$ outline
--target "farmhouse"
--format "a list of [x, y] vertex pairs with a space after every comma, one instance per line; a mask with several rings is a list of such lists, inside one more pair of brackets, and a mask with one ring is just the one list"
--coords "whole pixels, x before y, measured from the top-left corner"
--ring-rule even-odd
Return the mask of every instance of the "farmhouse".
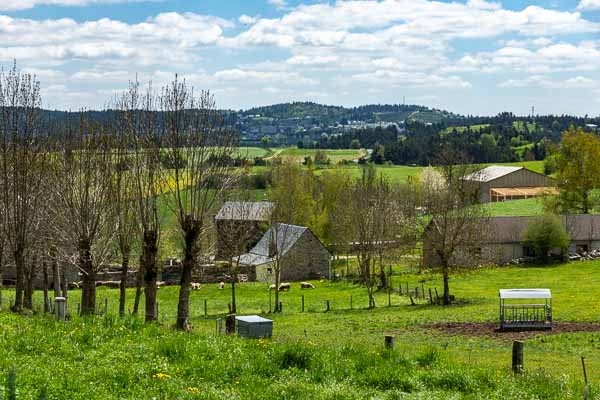
[[[457, 252], [456, 259], [461, 263], [504, 264], [519, 258], [533, 256], [532, 250], [523, 244], [523, 235], [528, 225], [534, 221], [536, 217], [492, 217], [487, 220], [488, 227], [486, 231], [493, 232], [482, 243], [478, 243], [476, 248], [470, 248]], [[600, 249], [600, 215], [569, 215], [559, 217], [570, 239], [568, 253], [580, 253]], [[423, 266], [433, 267], [439, 265], [439, 259], [432, 249], [431, 241], [426, 228], [423, 240]]]
[[549, 187], [551, 183], [548, 177], [544, 175], [530, 170], [523, 167], [511, 166], [490, 166], [469, 175], [465, 179], [471, 181], [479, 187], [480, 198], [482, 202], [497, 202], [535, 197], [551, 192], [555, 193], [555, 188]]
[[331, 274], [331, 254], [309, 228], [279, 223], [274, 225], [265, 233], [257, 244], [247, 253], [240, 256], [240, 265], [245, 266], [251, 266], [255, 268], [256, 277], [257, 281], [274, 281], [274, 273], [277, 261], [279, 263], [282, 281], [296, 281], [323, 277], [330, 278]]
[[230, 256], [228, 246], [228, 241], [244, 236], [246, 243], [246, 247], [245, 251], [249, 251], [260, 239], [267, 230], [274, 205], [270, 202], [225, 202], [220, 210], [215, 217], [215, 225], [217, 237], [216, 246], [216, 260], [222, 260]]

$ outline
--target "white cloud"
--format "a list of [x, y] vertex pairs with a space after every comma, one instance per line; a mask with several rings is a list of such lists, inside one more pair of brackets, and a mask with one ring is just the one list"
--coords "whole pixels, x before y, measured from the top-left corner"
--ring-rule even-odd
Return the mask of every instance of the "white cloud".
[[600, 9], [600, 0], [581, 0], [577, 8], [579, 10], [596, 10]]
[[238, 19], [239, 22], [244, 25], [252, 25], [252, 24], [256, 23], [257, 19], [258, 18], [254, 17], [243, 14]]
[[282, 9], [286, 7], [287, 5], [286, 0], [267, 0], [268, 3], [274, 6], [279, 9]]
[[600, 88], [600, 81], [582, 76], [577, 76], [565, 79], [552, 79], [551, 77], [543, 75], [533, 75], [523, 79], [510, 79], [500, 83], [498, 86], [506, 88], [540, 87], [544, 88], [561, 89], [587, 89]]
[[311, 85], [319, 84], [317, 80], [305, 77], [295, 72], [283, 71], [266, 71], [242, 69], [236, 69], [231, 69], [218, 71], [214, 75], [215, 78], [221, 81], [230, 82], [234, 81], [246, 84], [254, 84], [258, 83], [263, 84], [266, 82], [281, 85], [281, 84], [294, 86]]
[[93, 4], [108, 4], [132, 2], [153, 1], [158, 1], [156, 0], [3, 0], [0, 4], [0, 11], [12, 11], [30, 9], [40, 5], [67, 6], [85, 6]]

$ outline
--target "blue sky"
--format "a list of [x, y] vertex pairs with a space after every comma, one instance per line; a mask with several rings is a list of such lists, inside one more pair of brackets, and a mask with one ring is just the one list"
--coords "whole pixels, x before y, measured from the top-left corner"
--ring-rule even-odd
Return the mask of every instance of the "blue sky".
[[211, 89], [219, 106], [236, 109], [288, 101], [309, 101], [348, 106], [370, 103], [400, 103], [405, 96], [407, 103], [420, 104], [466, 114], [491, 115], [505, 110], [526, 115], [533, 105], [539, 113], [600, 115], [600, 0], [485, 1], [481, 0], [430, 1], [426, 0], [152, 0], [0, 0], [0, 64], [8, 67], [15, 58], [20, 68], [37, 75], [42, 85], [44, 106], [61, 109], [101, 108], [136, 78], [160, 88], [178, 73], [198, 89]]

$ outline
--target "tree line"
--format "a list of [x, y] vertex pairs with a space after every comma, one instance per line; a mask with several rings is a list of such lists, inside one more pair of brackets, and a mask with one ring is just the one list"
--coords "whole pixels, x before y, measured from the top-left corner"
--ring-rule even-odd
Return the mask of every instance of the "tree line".
[[46, 278], [48, 265], [52, 265], [55, 289], [60, 279], [59, 267], [69, 265], [78, 269], [82, 281], [81, 315], [96, 313], [96, 277], [99, 269], [120, 255], [122, 267], [119, 310], [124, 315], [127, 276], [132, 255], [139, 256], [136, 297], [133, 313], [137, 313], [143, 287], [146, 321], [157, 320], [156, 295], [162, 227], [160, 200], [167, 203], [169, 212], [175, 216], [180, 236], [183, 261], [176, 325], [180, 329], [188, 329], [191, 271], [203, 249], [201, 238], [209, 228], [211, 219], [220, 197], [237, 180], [239, 169], [232, 166], [231, 159], [236, 149], [237, 136], [216, 109], [212, 95], [204, 91], [196, 92], [179, 78], [159, 90], [135, 82], [111, 104], [111, 111], [99, 115], [82, 111], [59, 120], [45, 117], [41, 110], [40, 84], [34, 76], [20, 72], [16, 66], [0, 73], [0, 182], [2, 230], [2, 254], [7, 255], [5, 264], [14, 264], [16, 276], [14, 310], [31, 309], [35, 275], [43, 271]]

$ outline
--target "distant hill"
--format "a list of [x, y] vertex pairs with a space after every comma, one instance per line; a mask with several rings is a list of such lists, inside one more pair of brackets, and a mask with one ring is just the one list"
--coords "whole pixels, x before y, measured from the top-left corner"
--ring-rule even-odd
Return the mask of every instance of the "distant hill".
[[238, 113], [243, 117], [256, 116], [278, 120], [289, 119], [308, 119], [319, 120], [320, 123], [328, 125], [338, 123], [346, 123], [350, 121], [379, 122], [397, 122], [411, 120], [426, 123], [438, 123], [445, 119], [452, 119], [461, 118], [461, 116], [442, 110], [431, 109], [427, 107], [418, 105], [383, 104], [376, 104], [353, 107], [347, 107], [324, 105], [312, 102], [292, 102], [252, 108]]

